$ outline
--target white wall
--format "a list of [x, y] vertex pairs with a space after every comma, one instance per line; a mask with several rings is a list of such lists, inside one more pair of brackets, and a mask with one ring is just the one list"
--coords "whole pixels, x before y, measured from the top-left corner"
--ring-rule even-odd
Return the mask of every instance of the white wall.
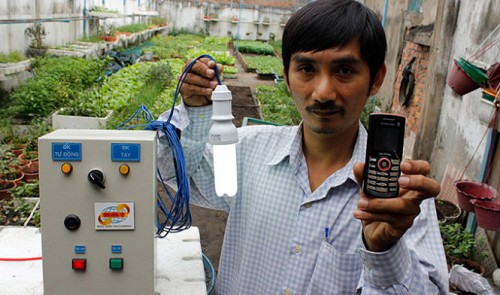
[[[89, 34], [91, 28], [89, 18], [86, 22], [83, 17], [85, 7], [87, 11], [94, 6], [102, 6], [103, 0], [0, 0], [0, 40], [0, 52], [6, 53], [12, 51], [25, 51], [29, 44], [29, 39], [24, 33], [25, 29], [30, 26], [36, 21], [41, 21], [46, 29], [47, 35], [44, 40], [46, 45], [51, 46], [63, 45], [63, 44], [77, 40], [84, 36], [84, 32]], [[104, 0], [105, 6], [110, 9], [118, 10], [118, 17], [106, 20], [107, 23], [112, 23], [119, 25], [136, 22], [140, 22], [144, 17], [135, 15], [139, 12], [144, 11], [150, 11], [156, 8], [156, 2], [152, 0]]]
[[[480, 120], [480, 113], [492, 109], [484, 109], [485, 105], [480, 102], [482, 94], [481, 88], [463, 96], [456, 95], [449, 86], [445, 86], [441, 112], [435, 146], [431, 161], [436, 175], [442, 178], [448, 165], [462, 171], [478, 145], [488, 125]], [[500, 4], [499, 0], [483, 0], [479, 1], [461, 1], [452, 47], [451, 58], [467, 57], [481, 46], [480, 45], [499, 24]], [[471, 178], [478, 179], [485, 149], [486, 139], [479, 149], [467, 173]], [[500, 46], [496, 45], [475, 60], [487, 67], [500, 60]], [[495, 37], [500, 39], [500, 28]], [[454, 62], [449, 62], [451, 67]]]
[[[230, 21], [232, 17], [239, 17], [240, 21], [240, 39], [249, 40], [268, 40], [270, 36], [270, 32], [274, 34], [276, 39], [281, 39], [283, 28], [280, 24], [282, 18], [287, 19], [292, 14], [292, 10], [285, 8], [274, 8], [250, 5], [243, 5], [240, 13], [239, 3], [235, 0], [233, 4], [202, 3], [193, 1], [165, 0], [158, 6], [158, 10], [161, 15], [165, 15], [168, 18], [169, 26], [179, 29], [187, 29], [192, 32], [196, 32], [203, 31], [212, 36], [233, 36], [235, 39], [238, 34], [238, 24]], [[203, 16], [214, 13], [218, 14], [218, 21], [212, 22], [207, 22], [203, 21]], [[271, 24], [267, 25], [263, 25], [263, 21], [265, 17], [269, 18]]]

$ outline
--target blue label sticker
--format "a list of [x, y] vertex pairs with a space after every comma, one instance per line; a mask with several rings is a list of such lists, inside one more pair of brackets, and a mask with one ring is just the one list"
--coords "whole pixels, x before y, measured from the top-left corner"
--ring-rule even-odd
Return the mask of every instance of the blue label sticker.
[[76, 245], [78, 246], [74, 246], [74, 250], [76, 254], [85, 254], [86, 250], [86, 246], [82, 246]]
[[82, 161], [82, 143], [60, 142], [53, 142], [52, 145], [52, 161]]
[[116, 254], [121, 253], [122, 253], [122, 246], [120, 245], [112, 245], [111, 248], [111, 252]]
[[126, 143], [112, 143], [111, 146], [111, 157], [112, 161], [129, 162], [140, 162], [140, 144]]

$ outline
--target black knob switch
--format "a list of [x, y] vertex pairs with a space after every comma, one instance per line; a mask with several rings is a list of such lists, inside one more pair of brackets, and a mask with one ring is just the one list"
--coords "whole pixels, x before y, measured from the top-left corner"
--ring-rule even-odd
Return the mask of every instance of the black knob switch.
[[75, 231], [76, 230], [80, 227], [81, 223], [81, 222], [80, 218], [77, 215], [71, 214], [67, 216], [66, 216], [64, 220], [64, 224], [67, 229], [71, 231]]
[[102, 171], [97, 169], [94, 169], [90, 171], [88, 175], [88, 180], [92, 183], [98, 187], [102, 189], [105, 189], [104, 182], [104, 175]]

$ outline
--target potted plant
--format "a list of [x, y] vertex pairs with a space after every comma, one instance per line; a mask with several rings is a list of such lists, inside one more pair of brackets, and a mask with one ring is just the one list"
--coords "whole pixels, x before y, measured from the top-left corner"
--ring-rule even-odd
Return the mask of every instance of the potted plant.
[[480, 274], [484, 274], [485, 268], [478, 262], [473, 260], [474, 257], [482, 258], [482, 253], [478, 253], [476, 240], [470, 232], [463, 228], [461, 224], [456, 223], [445, 224], [441, 223], [439, 225], [446, 257], [449, 267], [455, 264], [462, 265], [470, 270]]
[[44, 56], [47, 51], [47, 47], [44, 43], [43, 40], [47, 34], [45, 28], [41, 22], [34, 22], [33, 25], [25, 29], [25, 34], [30, 38], [31, 38], [27, 53], [28, 56], [31, 57]]
[[0, 177], [3, 181], [19, 183], [25, 174], [20, 170], [18, 157], [13, 153], [11, 151], [11, 146], [7, 144], [2, 144], [0, 147]]
[[55, 129], [66, 129], [70, 128], [75, 129], [101, 129], [105, 127], [113, 112], [112, 110], [107, 110], [100, 93], [97, 87], [89, 90], [81, 92], [77, 95], [77, 97], [69, 101], [67, 106], [55, 112], [52, 116], [52, 127]]
[[457, 221], [461, 215], [462, 211], [459, 206], [449, 201], [441, 199], [434, 199], [435, 203], [436, 211], [438, 218], [439, 221], [444, 224], [457, 222]]
[[11, 199], [11, 190], [17, 186], [17, 184], [13, 182], [11, 182], [5, 181], [0, 179], [0, 200], [6, 200]]
[[22, 183], [16, 187], [12, 189], [11, 190], [11, 196], [15, 198], [23, 198], [29, 200], [31, 200], [39, 198], [39, 183], [36, 179], [35, 181], [25, 182]]

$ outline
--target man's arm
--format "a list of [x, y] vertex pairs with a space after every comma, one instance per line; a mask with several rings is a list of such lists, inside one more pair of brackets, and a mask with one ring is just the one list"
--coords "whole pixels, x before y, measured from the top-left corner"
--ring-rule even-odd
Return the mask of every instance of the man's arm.
[[[363, 241], [367, 250], [360, 253], [365, 264], [364, 279], [368, 290], [390, 287], [386, 291], [392, 289], [397, 294], [411, 294], [416, 290], [421, 290], [423, 294], [432, 293], [448, 294], [446, 262], [435, 211], [433, 199], [440, 191], [440, 184], [426, 175], [430, 172], [430, 165], [424, 161], [405, 161], [400, 165], [404, 174], [400, 179], [400, 195], [396, 198], [383, 199], [366, 196], [362, 192], [354, 216], [362, 221], [363, 231]], [[357, 164], [354, 169], [358, 182], [361, 183], [363, 164]]]
[[[212, 112], [210, 95], [217, 84], [214, 68], [215, 63], [207, 58], [202, 58], [195, 63], [186, 77], [181, 89], [182, 101], [180, 105], [164, 113], [159, 117], [159, 121], [166, 121], [172, 111], [174, 112], [170, 123], [180, 131], [183, 151], [190, 180], [190, 196], [193, 203], [203, 206], [228, 211], [228, 205], [223, 198], [216, 197], [213, 185], [213, 173], [211, 148], [207, 145], [208, 132], [212, 122], [211, 118]], [[161, 134], [158, 147], [158, 167], [163, 179], [170, 184], [176, 186], [173, 180], [175, 176], [174, 163], [172, 159], [172, 151], [165, 134]], [[190, 59], [183, 68], [190, 64]], [[219, 71], [222, 72], [222, 66], [219, 66]]]

